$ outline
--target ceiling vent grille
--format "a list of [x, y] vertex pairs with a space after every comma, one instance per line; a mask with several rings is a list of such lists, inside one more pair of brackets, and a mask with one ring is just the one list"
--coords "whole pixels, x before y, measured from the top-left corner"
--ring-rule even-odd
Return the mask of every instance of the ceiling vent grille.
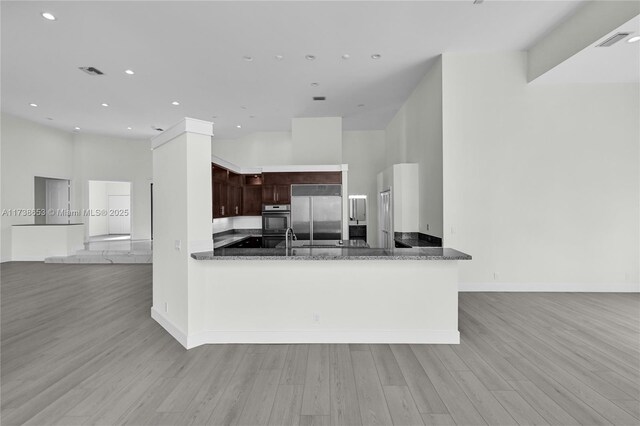
[[95, 75], [93, 76], [99, 75], [103, 75], [104, 73], [98, 69], [94, 67], [79, 67], [79, 69], [90, 75]]
[[624, 33], [618, 33], [608, 38], [596, 46], [599, 47], [609, 47], [618, 42], [622, 40], [631, 34], [626, 32]]
[[314, 96], [313, 99], [315, 101], [322, 101], [326, 100], [326, 97], [324, 96]]

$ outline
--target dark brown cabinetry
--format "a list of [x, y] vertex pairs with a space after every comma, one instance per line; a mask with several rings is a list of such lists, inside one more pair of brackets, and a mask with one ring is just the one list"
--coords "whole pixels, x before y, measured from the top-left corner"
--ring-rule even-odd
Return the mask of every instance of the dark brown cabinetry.
[[249, 216], [259, 216], [262, 212], [262, 175], [244, 175], [244, 185], [242, 189], [242, 215]]
[[262, 202], [265, 204], [289, 204], [291, 199], [290, 192], [290, 185], [284, 184], [280, 184], [276, 185], [262, 185]]
[[217, 218], [247, 215], [261, 215], [262, 205], [262, 175], [258, 174], [244, 175], [233, 172], [221, 166], [212, 163], [212, 217]]
[[342, 184], [341, 180], [342, 176], [341, 172], [282, 172], [280, 173], [263, 173], [262, 200], [263, 204], [289, 204], [291, 201], [291, 184]]
[[217, 218], [235, 216], [242, 214], [242, 175], [237, 174], [217, 165], [212, 164], [212, 214], [213, 218]]
[[216, 164], [212, 164], [212, 218], [218, 218], [236, 216], [258, 216], [262, 214], [262, 204], [291, 204], [291, 184], [341, 184], [342, 172], [287, 172], [244, 175], [238, 174]]

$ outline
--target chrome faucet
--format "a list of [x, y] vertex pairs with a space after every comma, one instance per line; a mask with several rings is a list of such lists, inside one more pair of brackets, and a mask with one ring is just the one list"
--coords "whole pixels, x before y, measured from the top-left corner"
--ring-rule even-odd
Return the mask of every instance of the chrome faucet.
[[287, 250], [290, 249], [294, 240], [297, 240], [297, 237], [291, 227], [290, 227], [286, 229], [285, 234], [285, 246]]

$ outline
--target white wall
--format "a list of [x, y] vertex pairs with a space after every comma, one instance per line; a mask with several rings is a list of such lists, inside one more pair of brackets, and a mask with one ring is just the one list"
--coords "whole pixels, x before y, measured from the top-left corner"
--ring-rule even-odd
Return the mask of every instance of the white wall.
[[81, 187], [77, 192], [76, 203], [85, 209], [89, 209], [89, 181], [118, 181], [131, 182], [131, 239], [149, 239], [151, 235], [151, 206], [150, 185], [152, 181], [152, 155], [149, 141], [117, 138], [86, 134], [76, 134], [74, 164], [76, 181]]
[[[128, 181], [132, 183], [132, 237], [136, 239], [150, 239], [150, 212], [151, 152], [148, 140], [132, 140], [84, 134], [72, 134], [3, 113], [1, 131], [1, 193], [0, 204], [3, 209], [34, 209], [34, 176], [71, 180], [71, 210], [89, 209], [89, 180]], [[1, 261], [11, 261], [11, 235], [10, 228], [12, 224], [34, 223], [34, 216], [20, 217], [2, 216], [1, 221]], [[71, 223], [88, 223], [86, 217], [71, 217]], [[85, 231], [88, 238], [89, 227], [85, 226]]]
[[376, 185], [376, 175], [384, 169], [386, 160], [385, 155], [385, 131], [350, 131], [343, 133], [342, 156], [343, 162], [349, 165], [348, 176], [348, 195], [367, 195], [367, 241], [373, 247], [377, 246], [378, 234], [378, 193]]
[[584, 287], [639, 281], [639, 193], [639, 84], [545, 85], [526, 85], [526, 55], [522, 53], [478, 55], [447, 54], [443, 56], [444, 190], [444, 244], [471, 254], [474, 260], [460, 263], [460, 279], [462, 288], [472, 288], [474, 283], [510, 283], [506, 286], [513, 289], [534, 284], [583, 283]]
[[219, 139], [215, 137], [212, 138], [212, 154], [227, 161], [242, 167], [257, 167], [265, 165], [286, 165], [293, 164], [292, 137], [290, 132], [256, 132], [242, 138], [234, 139]]
[[[0, 187], [1, 191], [0, 202], [2, 209], [33, 209], [35, 197], [34, 192], [34, 176], [67, 179], [73, 179], [73, 160], [74, 142], [71, 134], [51, 128], [3, 113], [1, 129], [1, 180]], [[12, 216], [2, 215], [0, 220], [1, 226], [1, 258], [3, 262], [11, 260], [11, 225], [18, 224], [35, 223], [33, 216]], [[77, 207], [73, 199], [75, 188], [72, 181], [72, 209]], [[81, 222], [80, 218], [72, 218], [72, 223]]]
[[342, 117], [323, 117], [317, 118], [292, 118], [292, 140], [293, 164], [342, 164]]
[[417, 227], [406, 232], [420, 232], [442, 238], [442, 143], [443, 137], [442, 114], [442, 62], [440, 58], [427, 73], [413, 92], [386, 128], [386, 138], [387, 166], [402, 163], [417, 163], [419, 167], [419, 222]]

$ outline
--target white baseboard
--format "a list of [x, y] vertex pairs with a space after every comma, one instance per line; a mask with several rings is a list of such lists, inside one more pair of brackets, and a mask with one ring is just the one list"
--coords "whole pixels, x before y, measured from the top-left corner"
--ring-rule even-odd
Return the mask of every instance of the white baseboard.
[[239, 330], [235, 331], [208, 331], [188, 336], [162, 313], [151, 307], [151, 317], [157, 322], [184, 347], [188, 349], [207, 344], [346, 344], [460, 344], [460, 333], [456, 330], [310, 330], [276, 331], [267, 330], [251, 331]]
[[189, 336], [187, 342], [187, 349], [206, 344], [226, 344], [230, 343], [241, 344], [366, 344], [460, 344], [460, 333], [456, 330], [312, 330], [276, 331], [267, 330], [260, 331], [208, 331]]
[[183, 346], [187, 349], [189, 349], [187, 342], [188, 341], [186, 333], [185, 333], [164, 315], [164, 314], [152, 307], [151, 310], [151, 317], [157, 322], [172, 336]]
[[640, 283], [636, 282], [618, 283], [515, 283], [493, 282], [476, 282], [462, 283], [459, 283], [459, 292], [597, 292], [620, 293], [636, 293], [640, 292]]

